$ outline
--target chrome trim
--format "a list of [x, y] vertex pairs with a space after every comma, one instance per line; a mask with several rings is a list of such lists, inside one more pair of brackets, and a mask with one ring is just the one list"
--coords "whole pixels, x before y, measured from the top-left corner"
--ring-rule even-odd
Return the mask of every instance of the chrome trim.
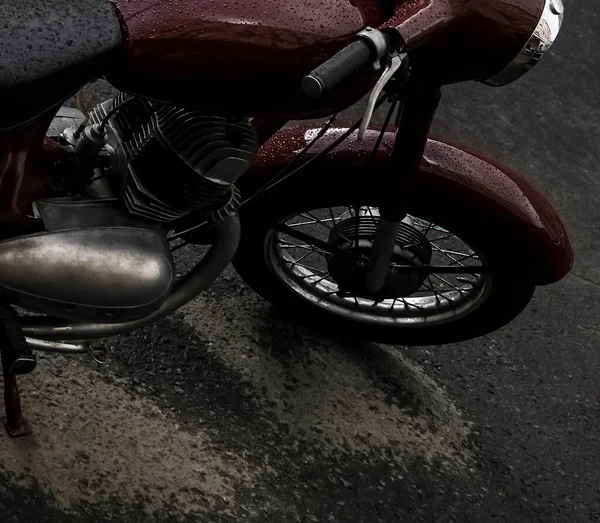
[[358, 33], [357, 37], [365, 40], [369, 42], [372, 47], [376, 52], [378, 58], [381, 58], [388, 53], [388, 42], [383, 32], [372, 28], [368, 26], [366, 29]]
[[563, 20], [564, 6], [562, 0], [546, 0], [545, 6], [541, 17], [535, 30], [527, 43], [516, 58], [503, 70], [496, 75], [482, 82], [492, 86], [504, 86], [516, 80], [525, 74], [538, 63], [550, 48], [556, 39], [560, 31]]

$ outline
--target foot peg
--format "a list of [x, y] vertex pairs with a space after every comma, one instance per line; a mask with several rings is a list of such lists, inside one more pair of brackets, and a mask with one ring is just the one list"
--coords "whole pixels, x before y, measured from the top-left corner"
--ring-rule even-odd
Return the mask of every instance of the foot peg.
[[0, 359], [2, 367], [4, 386], [4, 400], [6, 416], [5, 426], [10, 436], [14, 437], [27, 435], [32, 432], [31, 426], [23, 415], [17, 381], [17, 376], [30, 373], [36, 368], [37, 360], [31, 348], [45, 352], [68, 354], [89, 354], [97, 363], [105, 364], [90, 346], [47, 341], [24, 337], [19, 321], [19, 317], [9, 304], [0, 302]]

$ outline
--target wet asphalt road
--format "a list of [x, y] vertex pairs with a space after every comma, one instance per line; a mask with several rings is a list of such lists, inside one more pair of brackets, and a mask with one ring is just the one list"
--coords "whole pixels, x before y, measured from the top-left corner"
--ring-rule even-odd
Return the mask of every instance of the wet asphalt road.
[[[501, 90], [478, 85], [462, 85], [446, 88], [435, 127], [438, 132], [474, 145], [527, 174], [554, 201], [569, 229], [577, 258], [572, 274], [556, 285], [538, 290], [529, 308], [511, 325], [489, 336], [466, 343], [442, 347], [396, 348], [406, 357], [418, 363], [441, 386], [473, 427], [472, 442], [477, 458], [477, 482], [414, 466], [382, 492], [368, 489], [388, 472], [382, 463], [357, 461], [342, 468], [347, 481], [363, 486], [338, 490], [322, 484], [316, 472], [300, 486], [292, 476], [271, 487], [273, 496], [297, 496], [291, 506], [300, 520], [316, 504], [324, 507], [315, 520], [362, 521], [552, 521], [579, 522], [600, 521], [600, 400], [600, 340], [600, 256], [597, 249], [600, 218], [598, 169], [595, 161], [600, 155], [600, 78], [596, 56], [600, 41], [600, 17], [591, 0], [572, 0], [566, 4], [567, 22], [552, 54], [522, 80]], [[53, 508], [53, 503], [34, 489], [0, 488], [0, 501], [10, 521], [83, 521], [83, 516], [70, 516]], [[157, 347], [149, 346], [150, 356], [140, 356], [147, 339], [132, 337], [122, 340], [123, 354], [115, 373], [145, 381], [162, 391], [157, 375], [163, 367]], [[240, 429], [254, 426], [232, 404], [239, 393], [234, 377], [212, 375], [216, 367], [208, 365], [199, 378], [216, 387], [215, 399], [223, 405], [219, 412]], [[91, 520], [144, 521], [134, 506], [85, 507], [84, 514]], [[182, 423], [190, 423], [195, 414], [193, 401], [163, 393], [156, 400], [177, 407]], [[182, 325], [176, 321], [160, 323], [156, 336], [181, 336]], [[240, 285], [226, 281], [216, 285], [215, 294], [238, 293]], [[329, 508], [329, 496], [347, 502], [347, 509]], [[272, 521], [290, 519], [291, 512], [271, 512]], [[293, 455], [283, 453], [279, 468], [285, 469]], [[240, 439], [231, 434], [222, 437], [223, 446]], [[278, 434], [256, 425], [256, 433]], [[207, 520], [221, 520], [218, 509]], [[191, 375], [181, 382], [186, 383], [197, 380]], [[170, 355], [166, 364], [178, 365]], [[252, 440], [258, 449], [264, 443]], [[263, 306], [258, 313], [270, 314]], [[326, 458], [322, 470], [329, 470]]]
[[[447, 388], [454, 400], [478, 426], [479, 440], [488, 457], [490, 474], [501, 484], [513, 486], [529, 508], [533, 508], [541, 521], [600, 521], [600, 336], [600, 257], [598, 250], [600, 227], [600, 182], [597, 162], [600, 157], [600, 82], [598, 53], [600, 22], [597, 4], [589, 0], [566, 1], [566, 26], [551, 55], [519, 82], [498, 91], [477, 85], [455, 86], [446, 90], [436, 129], [441, 132], [477, 146], [527, 174], [554, 201], [569, 230], [577, 259], [571, 275], [557, 285], [539, 289], [528, 309], [508, 327], [481, 340], [433, 351], [408, 349], [411, 355], [426, 366]], [[515, 511], [507, 520], [526, 521], [528, 517]]]
[[[529, 508], [533, 508], [541, 521], [600, 521], [600, 336], [600, 256], [598, 250], [600, 227], [600, 181], [597, 162], [600, 157], [600, 81], [598, 53], [600, 24], [597, 4], [589, 0], [566, 1], [566, 27], [550, 56], [519, 82], [498, 91], [477, 85], [455, 86], [446, 90], [436, 129], [499, 157], [534, 180], [555, 203], [569, 230], [577, 259], [571, 275], [557, 285], [538, 289], [530, 307], [510, 326], [483, 339], [434, 351], [408, 349], [412, 357], [416, 358], [445, 385], [455, 401], [478, 426], [480, 442], [489, 459], [489, 472], [501, 484], [513, 486]], [[528, 517], [515, 511], [507, 520], [526, 521]]]
[[[501, 521], [600, 521], [600, 256], [598, 247], [600, 240], [600, 61], [597, 50], [600, 45], [600, 17], [597, 4], [589, 0], [566, 0], [566, 23], [550, 55], [520, 81], [500, 89], [473, 84], [445, 87], [434, 130], [473, 145], [526, 174], [551, 198], [567, 226], [577, 258], [572, 273], [560, 283], [537, 290], [531, 305], [515, 322], [494, 334], [467, 343], [431, 349], [401, 349], [424, 366], [446, 388], [455, 402], [477, 426], [478, 442], [487, 462], [486, 469], [500, 488], [506, 488], [516, 503]], [[458, 512], [457, 521], [466, 520], [474, 504], [465, 503]]]

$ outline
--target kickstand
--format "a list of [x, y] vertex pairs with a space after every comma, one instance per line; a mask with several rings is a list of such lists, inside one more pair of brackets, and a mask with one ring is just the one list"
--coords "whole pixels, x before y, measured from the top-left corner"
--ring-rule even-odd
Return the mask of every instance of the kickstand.
[[0, 358], [2, 366], [4, 385], [4, 399], [6, 418], [5, 426], [10, 436], [16, 437], [30, 434], [32, 430], [30, 425], [23, 415], [17, 381], [17, 375], [27, 374], [35, 369], [37, 361], [21, 330], [16, 313], [9, 304], [0, 302]]
[[4, 387], [4, 400], [6, 417], [5, 426], [9, 435], [13, 437], [25, 436], [33, 432], [29, 423], [23, 415], [19, 392], [15, 373], [3, 371]]

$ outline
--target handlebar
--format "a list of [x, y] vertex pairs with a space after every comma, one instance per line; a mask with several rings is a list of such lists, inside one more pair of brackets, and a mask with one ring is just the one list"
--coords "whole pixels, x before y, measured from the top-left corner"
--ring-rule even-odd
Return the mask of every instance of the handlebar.
[[365, 66], [373, 63], [387, 53], [390, 46], [389, 38], [383, 32], [369, 28], [359, 33], [355, 40], [302, 79], [302, 89], [309, 98], [317, 98], [330, 91], [340, 83]]
[[354, 41], [302, 79], [302, 87], [306, 95], [312, 98], [317, 98], [331, 90], [341, 82], [369, 63], [371, 60], [371, 46], [363, 39], [359, 39]]

